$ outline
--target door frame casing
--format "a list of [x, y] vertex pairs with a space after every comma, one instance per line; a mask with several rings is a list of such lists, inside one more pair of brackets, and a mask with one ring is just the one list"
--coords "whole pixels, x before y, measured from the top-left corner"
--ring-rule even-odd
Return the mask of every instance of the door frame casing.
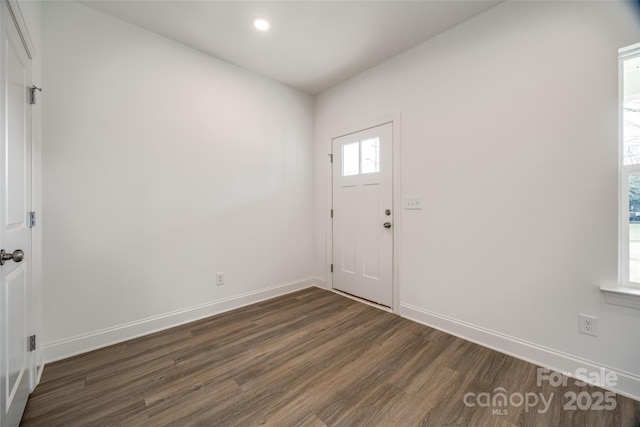
[[[401, 160], [400, 137], [400, 111], [392, 114], [381, 116], [377, 118], [339, 129], [330, 133], [328, 140], [328, 154], [333, 156], [333, 140], [340, 137], [356, 133], [361, 131], [390, 123], [392, 124], [392, 161], [393, 223], [392, 231], [393, 235], [392, 262], [393, 274], [391, 312], [400, 313], [400, 272], [398, 267], [400, 240], [402, 222], [401, 207], [402, 209], [400, 170]], [[326, 244], [326, 257], [325, 276], [327, 289], [333, 290], [333, 275], [330, 267], [333, 260], [333, 218], [329, 214], [325, 224]], [[327, 162], [329, 166], [326, 170], [327, 205], [329, 210], [333, 209], [333, 163]], [[387, 309], [381, 305], [380, 308]]]

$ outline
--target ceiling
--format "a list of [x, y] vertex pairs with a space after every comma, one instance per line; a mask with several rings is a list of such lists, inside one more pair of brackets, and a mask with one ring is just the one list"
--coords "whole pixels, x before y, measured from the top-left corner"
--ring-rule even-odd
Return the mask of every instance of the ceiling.
[[[234, 64], [261, 74], [311, 94], [317, 94], [438, 34], [496, 5], [502, 1], [471, 0], [375, 1], [266, 1], [119, 0], [86, 0], [81, 3]], [[272, 24], [268, 32], [260, 32], [253, 27], [253, 20], [258, 17], [266, 18]]]

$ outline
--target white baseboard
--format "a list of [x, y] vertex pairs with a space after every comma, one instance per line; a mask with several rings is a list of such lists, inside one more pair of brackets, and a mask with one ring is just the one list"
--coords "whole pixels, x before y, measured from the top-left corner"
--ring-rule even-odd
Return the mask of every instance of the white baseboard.
[[601, 384], [595, 384], [603, 388], [636, 400], [640, 400], [640, 376], [608, 367], [548, 348], [451, 318], [410, 305], [402, 303], [400, 315], [406, 318], [483, 346], [551, 370], [556, 371], [575, 378], [575, 373], [581, 370], [591, 373], [613, 373], [617, 378], [616, 386], [612, 387]]
[[322, 289], [328, 289], [326, 281], [324, 277], [316, 276], [312, 277], [312, 278], [314, 281], [315, 286]]
[[238, 295], [192, 307], [136, 321], [42, 345], [42, 359], [45, 364], [132, 339], [138, 337], [218, 314], [275, 297], [317, 285], [317, 278], [309, 277], [298, 280]]
[[[44, 370], [44, 364], [41, 364], [36, 367], [36, 375], [35, 384], [39, 384], [40, 381]], [[35, 386], [34, 387], [35, 389]]]

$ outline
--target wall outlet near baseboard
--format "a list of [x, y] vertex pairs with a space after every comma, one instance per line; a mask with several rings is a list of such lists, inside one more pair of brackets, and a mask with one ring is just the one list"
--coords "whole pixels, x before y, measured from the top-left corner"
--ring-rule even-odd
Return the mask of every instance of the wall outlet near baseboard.
[[224, 272], [218, 272], [220, 273], [216, 273], [216, 285], [223, 285], [224, 283]]
[[583, 314], [579, 314], [579, 332], [588, 335], [597, 336], [598, 328], [598, 321], [597, 317], [587, 315]]

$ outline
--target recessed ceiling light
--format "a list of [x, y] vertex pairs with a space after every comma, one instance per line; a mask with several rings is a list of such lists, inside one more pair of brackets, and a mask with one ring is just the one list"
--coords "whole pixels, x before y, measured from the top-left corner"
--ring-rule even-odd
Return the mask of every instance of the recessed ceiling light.
[[254, 24], [255, 28], [261, 31], [267, 31], [270, 27], [270, 23], [266, 20], [262, 18], [258, 18], [254, 20]]

